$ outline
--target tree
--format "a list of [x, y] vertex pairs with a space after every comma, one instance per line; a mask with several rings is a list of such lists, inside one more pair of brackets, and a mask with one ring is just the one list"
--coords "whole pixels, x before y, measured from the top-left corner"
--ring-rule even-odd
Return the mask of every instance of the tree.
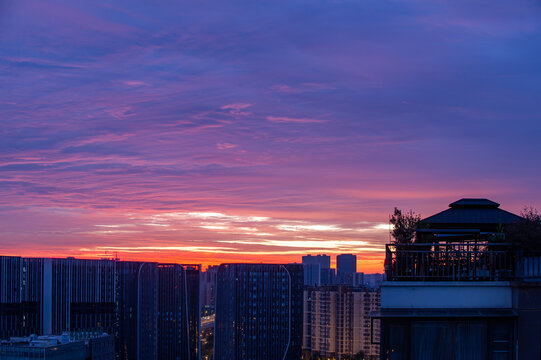
[[394, 238], [393, 243], [398, 244], [408, 244], [412, 243], [414, 238], [417, 227], [421, 219], [420, 215], [416, 214], [411, 210], [404, 213], [399, 209], [395, 207], [394, 210], [394, 214], [390, 216], [390, 223], [393, 225], [393, 229], [391, 231], [391, 236]]
[[541, 215], [535, 208], [531, 207], [524, 207], [520, 214], [522, 219], [507, 226], [506, 232], [507, 240], [523, 249], [527, 252], [541, 252]]

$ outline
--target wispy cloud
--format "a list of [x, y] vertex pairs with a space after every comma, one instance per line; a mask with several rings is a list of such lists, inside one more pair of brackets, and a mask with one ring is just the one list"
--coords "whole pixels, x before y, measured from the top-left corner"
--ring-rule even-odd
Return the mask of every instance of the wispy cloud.
[[219, 143], [216, 145], [219, 150], [223, 150], [232, 149], [238, 147], [238, 144], [227, 143], [227, 142], [225, 143]]
[[267, 116], [267, 120], [271, 122], [282, 123], [320, 123], [325, 122], [325, 120], [309, 118], [284, 117], [282, 116]]
[[252, 104], [244, 103], [231, 103], [233, 104], [229, 104], [221, 106], [221, 109], [239, 111], [250, 107], [251, 105]]
[[134, 87], [146, 85], [146, 83], [142, 81], [132, 80], [128, 81], [124, 81], [123, 83], [128, 86], [134, 86]]
[[240, 1], [151, 4], [139, 1], [54, 1], [20, 0], [2, 8], [0, 15], [0, 74], [2, 78], [0, 116], [0, 252], [27, 253], [91, 257], [116, 251], [124, 258], [178, 261], [187, 258], [207, 264], [225, 261], [299, 261], [301, 253], [355, 251], [370, 270], [382, 270], [382, 244], [388, 240], [388, 214], [396, 206], [429, 215], [459, 197], [492, 197], [508, 210], [517, 211], [525, 204], [541, 203], [538, 162], [541, 79], [539, 67], [541, 8], [530, 1], [494, 2], [489, 7], [478, 1], [448, 3], [425, 1], [297, 1], [294, 6], [284, 0], [246, 4]]

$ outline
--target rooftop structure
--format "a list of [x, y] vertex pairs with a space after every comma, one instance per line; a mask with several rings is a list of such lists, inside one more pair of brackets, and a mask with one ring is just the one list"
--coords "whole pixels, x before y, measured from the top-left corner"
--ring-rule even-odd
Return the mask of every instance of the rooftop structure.
[[66, 332], [61, 335], [52, 335], [42, 336], [32, 335], [28, 337], [12, 337], [9, 341], [5, 340], [0, 343], [0, 359], [7, 360], [39, 359], [56, 360], [114, 360], [114, 339], [112, 335], [105, 334], [92, 334], [88, 333], [83, 336], [79, 333], [75, 337]]
[[541, 358], [541, 305], [538, 300], [541, 296], [541, 257], [534, 254], [525, 254], [513, 244], [503, 242], [502, 230], [507, 225], [522, 218], [498, 208], [500, 204], [484, 199], [463, 199], [451, 204], [449, 209], [422, 220], [417, 239], [422, 241], [411, 244], [387, 244], [385, 266], [386, 278], [381, 287], [381, 311], [373, 316], [381, 320], [381, 359], [405, 360], [422, 359], [460, 359], [483, 360], [490, 359], [525, 360]]
[[421, 220], [417, 232], [417, 241], [425, 243], [452, 240], [473, 240], [486, 239], [490, 237], [503, 232], [506, 225], [519, 221], [521, 217], [505, 210], [500, 209], [500, 204], [487, 199], [468, 198], [464, 198], [449, 204], [449, 209], [445, 210]]

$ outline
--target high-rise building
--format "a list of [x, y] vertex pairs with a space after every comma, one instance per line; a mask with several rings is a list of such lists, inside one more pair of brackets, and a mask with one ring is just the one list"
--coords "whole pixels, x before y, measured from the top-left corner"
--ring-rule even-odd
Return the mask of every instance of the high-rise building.
[[43, 330], [43, 334], [60, 333], [66, 331], [95, 330], [110, 333], [114, 333], [115, 315], [115, 260], [93, 260], [68, 258], [66, 259], [43, 259], [44, 267], [44, 294], [43, 298], [44, 318], [48, 315], [50, 305], [51, 315], [50, 329], [46, 322]]
[[379, 289], [383, 280], [383, 274], [379, 273], [374, 273], [376, 274], [364, 274], [364, 279], [363, 286], [364, 286], [371, 289]]
[[309, 286], [320, 286], [321, 284], [321, 274], [320, 265], [318, 264], [313, 264], [307, 263], [309, 264], [303, 264], [304, 270], [304, 285]]
[[8, 257], [2, 256], [0, 260], [0, 339], [27, 336], [32, 334], [45, 335], [67, 332], [105, 332], [115, 335], [115, 351], [117, 359], [197, 359], [200, 353], [199, 346], [200, 307], [199, 300], [199, 265], [162, 264], [147, 262], [125, 262], [114, 260], [57, 259]]
[[50, 324], [50, 316], [46, 319], [43, 318], [42, 304], [41, 299], [43, 295], [43, 259], [27, 259], [19, 257], [0, 256], [0, 339], [7, 339], [13, 336], [25, 336], [34, 333], [40, 333], [44, 323], [47, 319]]
[[157, 264], [148, 262], [118, 262], [117, 267], [117, 306], [116, 313], [118, 326], [115, 338], [116, 353], [118, 359], [147, 359], [151, 360], [157, 358], [157, 323], [158, 301], [158, 277]]
[[115, 262], [110, 260], [89, 260], [6, 257], [0, 257], [0, 303], [3, 309], [0, 313], [0, 338], [6, 339], [12, 336], [27, 336], [31, 334], [47, 334], [90, 329], [113, 333], [115, 320], [114, 310], [115, 304]]
[[362, 288], [340, 285], [332, 286], [308, 287], [304, 289], [303, 346], [304, 357], [310, 359], [317, 354], [325, 358], [333, 358], [338, 360], [355, 358], [355, 355], [368, 360], [377, 360], [379, 356], [379, 345], [373, 344], [372, 338], [379, 339], [379, 328], [376, 322], [372, 329], [371, 312], [379, 310], [380, 304], [379, 292], [366, 290]]
[[359, 287], [363, 287], [365, 283], [365, 274], [362, 272], [358, 272], [353, 275], [353, 282], [352, 286]]
[[339, 284], [354, 285], [355, 276], [356, 272], [356, 262], [357, 260], [356, 255], [350, 254], [341, 254], [336, 257], [337, 265], [337, 276]]
[[330, 268], [330, 256], [322, 254], [314, 256], [308, 255], [302, 257], [302, 263], [304, 266], [304, 285], [310, 286], [314, 286], [327, 285], [332, 283], [333, 274]]
[[200, 283], [201, 287], [201, 306], [210, 309], [214, 309], [215, 304], [216, 284], [216, 277], [219, 266], [208, 266], [205, 272], [201, 272], [201, 279]]
[[158, 359], [162, 360], [193, 359], [199, 359], [199, 329], [200, 307], [198, 299], [199, 295], [199, 265], [162, 264], [158, 264], [158, 329], [157, 334], [158, 342], [157, 347]]
[[[186, 300], [185, 281], [186, 279], [183, 267], [177, 264], [160, 264], [158, 267], [158, 291], [159, 295], [158, 306], [158, 342], [157, 346], [158, 350], [158, 359], [167, 359], [188, 358], [189, 350], [188, 329], [181, 324], [186, 324], [187, 313], [186, 308]], [[182, 344], [182, 346], [177, 345]]]
[[301, 358], [302, 326], [303, 266], [299, 264], [280, 265], [276, 264], [222, 264], [218, 270], [217, 282], [215, 338], [215, 360], [272, 360], [276, 359], [297, 360]]
[[199, 265], [181, 265], [183, 266], [186, 279], [185, 298], [187, 299], [186, 308], [187, 317], [188, 337], [190, 349], [189, 356], [187, 359], [181, 357], [181, 360], [185, 360], [189, 359], [191, 360], [200, 358], [201, 351], [200, 344], [201, 322], [200, 288], [201, 266]]

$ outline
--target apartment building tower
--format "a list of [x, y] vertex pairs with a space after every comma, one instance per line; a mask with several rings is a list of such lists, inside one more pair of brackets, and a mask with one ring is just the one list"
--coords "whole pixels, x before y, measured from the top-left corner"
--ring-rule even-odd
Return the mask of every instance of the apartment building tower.
[[301, 357], [302, 325], [303, 268], [301, 264], [290, 264], [286, 265], [272, 264], [222, 264], [218, 270], [217, 283], [215, 336], [215, 360], [238, 360], [271, 359], [297, 360]]
[[379, 359], [379, 345], [373, 343], [372, 338], [379, 339], [379, 330], [378, 323], [371, 322], [371, 313], [380, 309], [380, 298], [379, 291], [368, 290], [363, 288], [341, 285], [334, 286], [306, 287], [304, 291], [303, 342], [303, 350], [304, 358], [309, 359], [315, 355], [338, 360], [344, 359], [361, 358], [373, 360]]

